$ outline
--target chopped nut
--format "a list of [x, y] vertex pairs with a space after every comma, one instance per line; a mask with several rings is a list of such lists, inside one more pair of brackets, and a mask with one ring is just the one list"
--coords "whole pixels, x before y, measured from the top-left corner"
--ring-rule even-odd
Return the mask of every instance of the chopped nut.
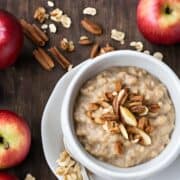
[[153, 113], [155, 113], [159, 111], [160, 107], [158, 104], [153, 104], [149, 105], [149, 111]]
[[135, 47], [136, 50], [140, 52], [141, 51], [143, 50], [143, 43], [139, 41], [138, 42], [134, 41], [133, 40], [130, 44], [130, 46]]
[[73, 41], [69, 41], [69, 46], [68, 51], [71, 52], [75, 50], [75, 47]]
[[100, 50], [100, 54], [104, 54], [108, 52], [114, 51], [114, 47], [110, 46], [107, 42], [106, 46], [101, 48]]
[[36, 180], [36, 178], [32, 176], [32, 175], [28, 173], [25, 178], [24, 180]]
[[118, 41], [122, 44], [124, 44], [125, 33], [117, 30], [116, 29], [112, 29], [111, 32], [111, 39]]
[[126, 129], [125, 127], [121, 122], [119, 126], [122, 136], [126, 139], [129, 139], [127, 130]]
[[66, 50], [70, 52], [74, 51], [75, 49], [75, 47], [73, 41], [69, 41], [65, 38], [63, 38], [60, 42], [60, 48], [64, 50]]
[[54, 2], [49, 0], [47, 2], [48, 7], [49, 6], [50, 7], [54, 7]]
[[101, 26], [93, 22], [86, 18], [85, 17], [82, 21], [81, 19], [81, 24], [84, 29], [89, 32], [95, 35], [101, 35], [102, 33], [102, 28], [100, 27]]
[[50, 12], [50, 19], [55, 22], [61, 22], [61, 18], [63, 14], [63, 11], [58, 8], [54, 9], [54, 10]]
[[92, 44], [92, 41], [90, 40], [89, 39], [87, 36], [81, 36], [79, 42], [77, 42], [81, 45], [88, 45]]
[[102, 126], [105, 131], [112, 133], [119, 133], [120, 132], [119, 125], [116, 121], [107, 121], [102, 125], [104, 126]]
[[56, 33], [57, 32], [57, 28], [56, 28], [55, 24], [49, 24], [49, 29], [51, 33]]
[[145, 132], [149, 134], [153, 132], [154, 131], [154, 127], [150, 125], [149, 125], [145, 128]]
[[85, 40], [89, 39], [88, 36], [80, 36], [80, 40]]
[[42, 23], [45, 21], [46, 18], [47, 20], [48, 16], [46, 13], [46, 9], [43, 7], [38, 7], [35, 11], [34, 15], [34, 19], [38, 20], [41, 24]]
[[142, 102], [144, 98], [142, 95], [133, 95], [135, 94], [129, 96], [129, 100], [132, 102], [133, 101], [141, 101]]
[[83, 180], [83, 177], [82, 177], [80, 165], [71, 158], [69, 154], [65, 151], [60, 154], [60, 158], [57, 161], [58, 166], [56, 170], [56, 173], [59, 175], [63, 176], [63, 179], [68, 180], [73, 180], [77, 179], [79, 180]]
[[112, 102], [114, 97], [111, 92], [106, 92], [105, 95], [108, 101]]
[[73, 69], [73, 65], [71, 63], [68, 67], [67, 71], [69, 72], [70, 71]]
[[139, 134], [141, 136], [142, 140], [142, 144], [148, 146], [146, 145], [151, 145], [152, 141], [151, 143], [151, 139], [150, 136], [143, 131], [135, 127], [128, 127], [128, 132], [136, 134]]
[[64, 38], [60, 41], [60, 45], [61, 49], [66, 50], [69, 48], [69, 43], [67, 39], [65, 38]]
[[146, 112], [148, 112], [148, 108], [144, 105], [137, 105], [139, 106], [134, 106], [130, 107], [131, 112], [141, 114], [142, 115]]
[[155, 52], [153, 55], [154, 57], [160, 60], [163, 60], [163, 54], [160, 52]]
[[106, 113], [102, 115], [101, 118], [102, 119], [105, 121], [114, 121], [118, 120], [118, 117], [115, 115], [111, 113]]
[[144, 116], [148, 114], [149, 110], [147, 107], [148, 106], [144, 106], [145, 109], [144, 110], [142, 113], [139, 113], [139, 116]]
[[46, 24], [42, 24], [41, 27], [41, 29], [45, 30], [48, 29], [48, 25]]
[[88, 7], [83, 10], [83, 14], [88, 15], [95, 16], [96, 14], [96, 9], [92, 7]]
[[112, 94], [114, 96], [116, 96], [118, 93], [115, 91], [113, 91]]
[[62, 26], [66, 28], [70, 28], [72, 22], [70, 17], [69, 17], [65, 14], [66, 15], [62, 15], [61, 18], [60, 23], [61, 21]]
[[123, 146], [121, 142], [119, 141], [117, 141], [117, 143], [116, 141], [114, 145], [115, 153], [119, 155], [123, 154]]
[[118, 92], [122, 89], [122, 82], [120, 81], [116, 81], [115, 84], [115, 91]]
[[89, 112], [90, 111], [94, 111], [98, 109], [99, 108], [99, 104], [97, 103], [90, 103], [88, 107]]
[[94, 117], [94, 122], [97, 124], [104, 124], [105, 120], [101, 118], [97, 117], [95, 119]]
[[142, 104], [142, 102], [140, 101], [137, 101], [133, 102], [128, 102], [127, 104], [128, 108], [130, 108], [136, 106], [141, 106]]
[[140, 129], [144, 130], [145, 128], [148, 124], [148, 119], [144, 117], [140, 118], [138, 121], [138, 125], [136, 126]]
[[141, 140], [139, 139], [134, 139], [130, 141], [131, 143], [136, 144]]
[[131, 126], [137, 126], [137, 122], [135, 117], [126, 107], [120, 106], [120, 112], [122, 117], [126, 124], [130, 125]]
[[88, 116], [91, 120], [92, 118], [92, 111], [86, 111], [87, 118]]
[[105, 108], [109, 108], [110, 104], [105, 101], [100, 101], [99, 104], [100, 105]]

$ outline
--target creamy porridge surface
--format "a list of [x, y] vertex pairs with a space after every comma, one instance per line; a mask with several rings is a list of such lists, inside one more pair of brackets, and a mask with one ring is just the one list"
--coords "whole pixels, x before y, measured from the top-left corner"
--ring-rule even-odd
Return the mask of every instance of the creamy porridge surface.
[[[155, 157], [164, 150], [164, 149], [169, 142], [174, 127], [175, 115], [174, 107], [165, 86], [156, 78], [144, 70], [133, 67], [112, 67], [100, 73], [85, 83], [81, 89], [76, 101], [74, 112], [75, 128], [77, 136], [81, 143], [88, 152], [97, 158], [105, 162], [121, 167], [130, 167], [147, 161]], [[117, 97], [120, 93], [121, 90], [121, 93], [126, 92], [126, 96], [121, 97], [121, 101], [117, 103]], [[122, 108], [113, 109], [117, 106]]]

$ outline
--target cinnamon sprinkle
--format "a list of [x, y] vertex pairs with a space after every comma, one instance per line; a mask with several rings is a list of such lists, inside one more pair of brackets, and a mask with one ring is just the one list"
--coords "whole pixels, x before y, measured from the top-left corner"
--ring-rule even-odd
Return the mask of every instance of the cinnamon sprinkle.
[[57, 60], [60, 65], [65, 69], [67, 69], [71, 63], [69, 61], [66, 57], [61, 54], [59, 50], [55, 47], [52, 47], [49, 49], [48, 50]]
[[45, 46], [46, 43], [49, 39], [47, 35], [38, 27], [34, 24], [32, 25], [23, 19], [21, 19], [20, 22], [22, 26], [24, 34], [36, 45], [39, 46]]
[[38, 62], [40, 63], [43, 68], [49, 71], [54, 67], [54, 63], [52, 59], [47, 53], [46, 51], [41, 48], [38, 47], [38, 48], [33, 51], [33, 54]]

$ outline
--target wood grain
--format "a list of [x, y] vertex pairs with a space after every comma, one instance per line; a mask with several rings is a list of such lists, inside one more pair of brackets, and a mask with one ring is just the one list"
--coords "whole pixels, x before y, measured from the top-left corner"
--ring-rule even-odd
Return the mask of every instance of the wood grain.
[[[118, 49], [125, 49], [130, 48], [128, 45], [130, 41], [137, 40], [144, 42], [145, 48], [152, 52], [157, 51], [161, 51], [165, 57], [164, 61], [180, 76], [180, 45], [168, 46], [160, 46], [154, 45], [148, 42], [142, 37], [137, 28], [136, 21], [136, 10], [137, 0], [80, 0], [67, 0], [63, 1], [56, 1], [56, 6], [64, 10], [72, 19], [73, 23], [71, 29], [65, 29], [60, 25], [58, 25], [58, 33], [54, 35], [51, 35], [51, 41], [49, 45], [59, 45], [60, 40], [65, 37], [74, 41], [76, 46], [76, 51], [72, 53], [64, 53], [64, 55], [68, 57], [75, 66], [89, 57], [90, 47], [85, 47], [78, 45], [78, 40], [81, 35], [88, 35], [92, 39], [103, 44], [109, 42]], [[0, 72], [0, 108], [13, 110], [23, 116], [28, 122], [31, 128], [32, 134], [32, 145], [30, 153], [27, 159], [20, 165], [10, 170], [16, 174], [22, 179], [23, 179], [26, 173], [30, 172], [39, 180], [53, 180], [55, 178], [49, 169], [44, 158], [41, 142], [40, 130], [41, 118], [44, 107], [53, 88], [58, 80], [65, 72], [58, 64], [52, 72], [48, 72], [42, 69], [32, 56], [32, 51], [33, 47], [31, 43], [25, 39], [24, 48], [15, 66], [9, 68]], [[0, 8], [8, 10], [19, 18], [24, 18], [31, 22], [35, 22], [32, 17], [35, 9], [39, 6], [44, 6], [47, 8], [46, 0], [0, 0]], [[98, 14], [94, 17], [88, 17], [103, 26], [103, 35], [99, 37], [95, 37], [84, 31], [80, 26], [80, 20], [84, 17], [82, 14], [82, 9], [89, 6], [96, 7]], [[126, 42], [123, 46], [116, 42], [110, 39], [110, 33], [112, 28], [120, 29], [126, 33]]]

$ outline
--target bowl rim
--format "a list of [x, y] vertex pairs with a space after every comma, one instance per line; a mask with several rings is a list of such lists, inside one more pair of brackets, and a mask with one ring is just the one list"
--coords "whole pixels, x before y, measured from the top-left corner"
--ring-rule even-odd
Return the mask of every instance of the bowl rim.
[[[171, 154], [165, 158], [163, 162], [160, 162], [153, 167], [144, 169], [144, 170], [136, 172], [120, 171], [122, 169], [132, 169], [130, 168], [118, 168], [120, 172], [116, 172], [109, 169], [107, 167], [113, 167], [113, 169], [117, 169], [117, 167], [110, 165], [102, 166], [103, 163], [97, 163], [98, 160], [94, 158], [86, 152], [82, 148], [76, 141], [74, 135], [72, 131], [69, 123], [69, 119], [71, 118], [68, 112], [68, 108], [72, 105], [67, 103], [70, 101], [70, 98], [73, 93], [73, 89], [81, 76], [85, 73], [86, 73], [86, 70], [91, 68], [95, 66], [101, 62], [105, 58], [110, 58], [114, 56], [129, 55], [140, 56], [144, 58], [147, 63], [150, 61], [154, 63], [159, 68], [165, 68], [169, 76], [170, 75], [171, 75], [179, 89], [180, 91], [180, 82], [178, 78], [174, 72], [164, 63], [160, 61], [149, 55], [147, 55], [143, 53], [138, 52], [129, 50], [119, 50], [117, 51], [111, 52], [97, 57], [93, 59], [93, 63], [86, 64], [88, 65], [83, 67], [82, 67], [76, 75], [72, 80], [71, 83], [67, 89], [67, 91], [63, 101], [63, 104], [61, 112], [61, 117], [62, 129], [64, 137], [70, 143], [73, 150], [72, 155], [79, 155], [78, 159], [77, 160], [76, 156], [74, 158], [96, 174], [103, 174], [103, 175], [115, 178], [132, 178], [136, 177], [141, 178], [155, 173], [163, 169], [173, 162], [176, 158], [177, 157], [180, 150], [180, 141], [179, 141]], [[148, 162], [143, 164], [147, 164], [149, 161]]]

